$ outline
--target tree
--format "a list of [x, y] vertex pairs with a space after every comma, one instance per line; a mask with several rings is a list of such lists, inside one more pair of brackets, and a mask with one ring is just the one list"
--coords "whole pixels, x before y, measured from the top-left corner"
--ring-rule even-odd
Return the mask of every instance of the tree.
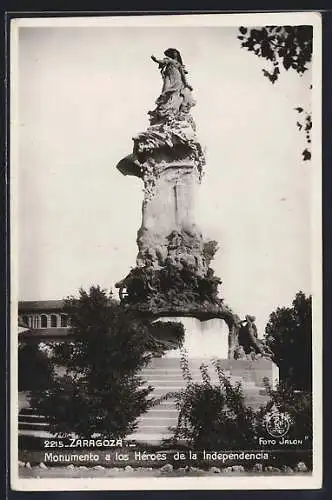
[[43, 390], [50, 387], [52, 383], [54, 374], [53, 364], [45, 352], [42, 351], [39, 347], [38, 342], [28, 341], [30, 342], [19, 345], [18, 352], [18, 391], [24, 391]]
[[270, 397], [270, 401], [262, 409], [260, 413], [264, 416], [276, 407], [281, 412], [288, 414], [291, 418], [292, 424], [287, 434], [287, 439], [297, 439], [297, 437], [301, 435], [306, 437], [306, 442], [302, 444], [306, 447], [310, 447], [312, 436], [312, 396], [311, 392], [297, 390], [290, 386], [287, 381], [279, 383], [277, 387], [274, 389], [267, 387], [267, 391]]
[[[268, 26], [261, 28], [254, 28], [249, 30], [245, 27], [239, 27], [240, 34], [238, 38], [241, 42], [241, 46], [257, 56], [262, 58], [270, 64], [271, 68], [262, 70], [263, 74], [274, 84], [278, 80], [281, 68], [287, 71], [291, 69], [296, 72], [301, 76], [308, 70], [312, 57], [312, 51], [313, 31], [312, 26]], [[296, 107], [295, 109], [300, 116], [297, 122], [297, 126], [299, 130], [304, 130], [308, 146], [302, 153], [304, 161], [310, 160], [311, 156], [310, 148], [311, 138], [310, 133], [312, 126], [311, 113], [305, 110], [301, 107]]]
[[145, 323], [139, 320], [126, 311], [104, 290], [92, 286], [88, 293], [81, 288], [78, 298], [71, 297], [66, 300], [64, 309], [69, 317], [74, 341], [59, 344], [55, 349], [53, 361], [66, 367], [66, 376], [55, 376], [54, 385], [44, 392], [35, 394], [32, 404], [49, 419], [53, 432], [66, 435], [73, 432], [82, 437], [90, 437], [94, 434], [116, 438], [124, 437], [134, 431], [138, 416], [147, 410], [150, 403], [148, 397], [152, 389], [146, 386], [139, 375], [140, 369], [146, 365], [150, 358], [148, 351], [153, 351], [158, 348]]
[[312, 300], [311, 296], [306, 297], [304, 293], [300, 291], [296, 295], [292, 303], [292, 307], [279, 307], [276, 311], [271, 313], [270, 317], [265, 330], [265, 335], [266, 343], [274, 353], [274, 360], [279, 367], [281, 380], [291, 385], [300, 390], [311, 390], [312, 382]]

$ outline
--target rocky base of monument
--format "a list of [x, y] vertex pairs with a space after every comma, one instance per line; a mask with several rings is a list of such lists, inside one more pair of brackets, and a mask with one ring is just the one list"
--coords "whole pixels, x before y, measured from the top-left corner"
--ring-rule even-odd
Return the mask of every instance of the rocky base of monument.
[[218, 296], [218, 287], [221, 282], [219, 278], [215, 276], [213, 270], [209, 267], [205, 275], [198, 275], [196, 270], [184, 265], [178, 266], [168, 263], [158, 269], [148, 266], [134, 267], [122, 281], [115, 284], [120, 290], [121, 305], [143, 313], [147, 313], [152, 317], [169, 314], [176, 315], [191, 315], [206, 319], [216, 317], [233, 317], [232, 310]]

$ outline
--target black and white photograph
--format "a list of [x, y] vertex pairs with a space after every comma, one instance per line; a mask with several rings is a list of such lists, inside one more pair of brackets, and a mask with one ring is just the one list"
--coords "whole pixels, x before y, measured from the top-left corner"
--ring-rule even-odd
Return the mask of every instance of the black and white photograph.
[[318, 13], [283, 13], [76, 17], [23, 17], [11, 21], [10, 75], [11, 307], [11, 487], [17, 490], [286, 489], [322, 487], [322, 394], [321, 243], [321, 19]]

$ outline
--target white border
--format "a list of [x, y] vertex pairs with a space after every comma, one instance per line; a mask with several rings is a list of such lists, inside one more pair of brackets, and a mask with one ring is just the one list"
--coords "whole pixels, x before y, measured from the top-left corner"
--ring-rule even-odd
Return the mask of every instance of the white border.
[[[11, 141], [10, 145], [11, 173], [10, 177], [11, 245], [11, 335], [10, 339], [11, 357], [10, 412], [11, 422], [11, 487], [16, 490], [27, 491], [120, 490], [231, 490], [317, 489], [322, 487], [322, 215], [321, 211], [322, 167], [321, 93], [322, 73], [322, 29], [321, 14], [314, 12], [278, 13], [168, 15], [112, 17], [42, 17], [14, 19], [10, 23], [10, 90], [11, 94], [10, 113]], [[17, 261], [18, 236], [15, 221], [18, 180], [18, 81], [18, 32], [20, 27], [89, 27], [123, 27], [144, 26], [148, 27], [187, 26], [255, 26], [272, 24], [283, 25], [310, 24], [314, 27], [313, 65], [312, 116], [313, 123], [312, 148], [312, 214], [311, 218], [312, 232], [313, 332], [313, 405], [314, 411], [313, 426], [314, 434], [313, 457], [313, 475], [306, 475], [255, 477], [244, 475], [229, 477], [222, 473], [212, 477], [162, 478], [125, 477], [121, 478], [89, 478], [23, 479], [18, 476], [18, 444], [17, 421], [18, 395], [17, 390], [17, 350], [18, 346], [17, 331], [18, 320], [17, 307], [18, 300], [17, 293], [18, 274]], [[276, 481], [276, 477], [283, 480]]]

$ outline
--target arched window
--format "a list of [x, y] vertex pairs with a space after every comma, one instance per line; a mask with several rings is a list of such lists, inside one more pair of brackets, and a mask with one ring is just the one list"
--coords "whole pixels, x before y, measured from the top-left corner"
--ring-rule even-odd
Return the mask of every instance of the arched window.
[[47, 326], [47, 317], [44, 313], [42, 316], [41, 314], [41, 328], [47, 328], [48, 324]]
[[68, 317], [66, 315], [62, 314], [61, 317], [61, 327], [66, 328], [68, 325]]
[[51, 317], [51, 326], [52, 328], [56, 328], [57, 326], [57, 316], [54, 314], [52, 314]]

